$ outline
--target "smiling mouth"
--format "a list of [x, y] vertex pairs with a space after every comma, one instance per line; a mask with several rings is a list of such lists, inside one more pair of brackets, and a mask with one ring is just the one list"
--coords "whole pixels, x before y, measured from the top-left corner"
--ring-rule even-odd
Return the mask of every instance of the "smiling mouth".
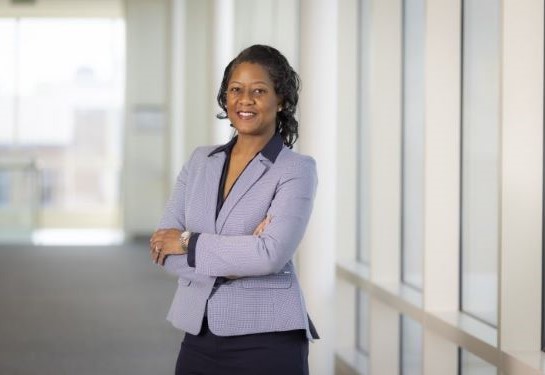
[[256, 116], [256, 113], [247, 111], [238, 111], [237, 113], [238, 117], [244, 120], [252, 119], [252, 118]]

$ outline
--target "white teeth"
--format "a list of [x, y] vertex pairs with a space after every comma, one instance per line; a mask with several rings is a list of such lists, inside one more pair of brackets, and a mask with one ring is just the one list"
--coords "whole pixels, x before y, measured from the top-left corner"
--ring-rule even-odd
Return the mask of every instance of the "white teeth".
[[250, 117], [255, 115], [254, 113], [250, 112], [238, 112], [240, 116], [245, 117]]

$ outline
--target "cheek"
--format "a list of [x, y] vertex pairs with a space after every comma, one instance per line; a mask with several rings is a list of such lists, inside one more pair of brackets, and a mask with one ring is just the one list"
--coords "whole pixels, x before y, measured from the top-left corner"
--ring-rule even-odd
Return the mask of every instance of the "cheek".
[[226, 105], [227, 115], [230, 116], [233, 114], [234, 114], [235, 109], [234, 108], [234, 103], [232, 101], [228, 100], [226, 103]]
[[267, 109], [267, 113], [270, 117], [274, 117], [274, 119], [277, 115], [277, 104], [275, 103], [270, 103]]
[[225, 102], [228, 109], [233, 106], [234, 102], [233, 99], [232, 99], [228, 96]]

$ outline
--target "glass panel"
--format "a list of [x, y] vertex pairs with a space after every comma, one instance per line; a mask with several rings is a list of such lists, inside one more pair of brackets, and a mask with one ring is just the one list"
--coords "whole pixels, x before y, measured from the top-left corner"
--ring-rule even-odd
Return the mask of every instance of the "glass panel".
[[497, 375], [497, 371], [496, 367], [467, 351], [462, 349], [460, 352], [461, 358], [460, 362], [461, 364], [461, 368], [460, 375]]
[[424, 106], [425, 32], [425, 13], [424, 0], [404, 0], [403, 17], [403, 154], [403, 193], [402, 256], [402, 281], [421, 290], [422, 286], [423, 212], [424, 204], [423, 200], [424, 188]]
[[463, 70], [462, 153], [462, 309], [480, 319], [492, 325], [497, 325], [497, 296], [499, 220], [499, 185], [500, 135], [499, 131], [500, 49], [500, 30], [499, 26], [500, 2], [493, 0], [465, 0], [464, 4], [463, 25]]
[[0, 146], [13, 143], [15, 134], [15, 110], [14, 110], [16, 102], [15, 84], [17, 75], [16, 66], [16, 22], [12, 19], [0, 19], [0, 112]]
[[0, 164], [0, 238], [7, 242], [16, 241], [28, 241], [36, 225], [38, 200], [37, 199], [38, 173], [34, 165], [6, 161], [2, 160]]
[[401, 318], [401, 367], [400, 375], [420, 375], [423, 373], [422, 368], [422, 351], [423, 333], [422, 326], [417, 322], [408, 317], [403, 315]]
[[[124, 73], [124, 21], [117, 19], [24, 19], [4, 21], [0, 26], [5, 28], [7, 24], [14, 25], [14, 42], [10, 48], [17, 52], [2, 54], [5, 48], [4, 43], [0, 43], [0, 95], [8, 95], [0, 97], [0, 107], [5, 102], [11, 102], [16, 111], [9, 141], [10, 147], [2, 151], [6, 158], [15, 159], [25, 164], [36, 166], [39, 177], [40, 189], [36, 195], [40, 201], [39, 226], [43, 228], [118, 228], [120, 224], [119, 215], [119, 188], [121, 157], [121, 135], [123, 115]], [[17, 66], [17, 79], [11, 92], [2, 88], [6, 79], [3, 64], [9, 67], [3, 56]], [[5, 183], [7, 189], [14, 189], [15, 178]], [[7, 37], [0, 32], [2, 41]], [[2, 125], [1, 133], [6, 132]]]
[[357, 328], [358, 326], [357, 339], [357, 346], [358, 350], [365, 354], [369, 354], [369, 299], [367, 293], [360, 289], [359, 288], [357, 292], [358, 312], [357, 317], [358, 321]]
[[[80, 119], [89, 113], [105, 117], [96, 122], [99, 128], [107, 126], [106, 117], [111, 110], [118, 117], [122, 102], [122, 87], [123, 79], [121, 62], [123, 61], [123, 25], [121, 21], [97, 20], [22, 19], [19, 38], [20, 79], [19, 84], [21, 99], [19, 110], [20, 119], [19, 128], [20, 137], [18, 141], [23, 144], [34, 144], [67, 147], [85, 139], [78, 139], [84, 128], [93, 128], [85, 118]], [[91, 131], [95, 134], [91, 142], [97, 142], [97, 134], [104, 133], [102, 129]]]
[[358, 127], [359, 131], [358, 140], [360, 147], [358, 147], [359, 156], [358, 161], [358, 196], [359, 194], [358, 219], [359, 228], [358, 233], [358, 260], [370, 265], [370, 243], [369, 238], [370, 220], [369, 216], [370, 198], [370, 193], [368, 180], [370, 171], [370, 145], [369, 141], [370, 123], [369, 117], [370, 99], [370, 70], [371, 0], [360, 0], [360, 5], [358, 22], [359, 32], [359, 79], [358, 86], [359, 100]]

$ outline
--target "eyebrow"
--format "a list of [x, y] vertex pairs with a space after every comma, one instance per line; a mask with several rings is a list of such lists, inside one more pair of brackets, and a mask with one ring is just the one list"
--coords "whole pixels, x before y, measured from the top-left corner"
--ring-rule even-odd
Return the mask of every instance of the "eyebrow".
[[[264, 81], [254, 81], [256, 82], [251, 82], [251, 84], [263, 84], [267, 86], [271, 86], [270, 84]], [[243, 84], [242, 82], [233, 80], [233, 81], [229, 82], [232, 83]]]

